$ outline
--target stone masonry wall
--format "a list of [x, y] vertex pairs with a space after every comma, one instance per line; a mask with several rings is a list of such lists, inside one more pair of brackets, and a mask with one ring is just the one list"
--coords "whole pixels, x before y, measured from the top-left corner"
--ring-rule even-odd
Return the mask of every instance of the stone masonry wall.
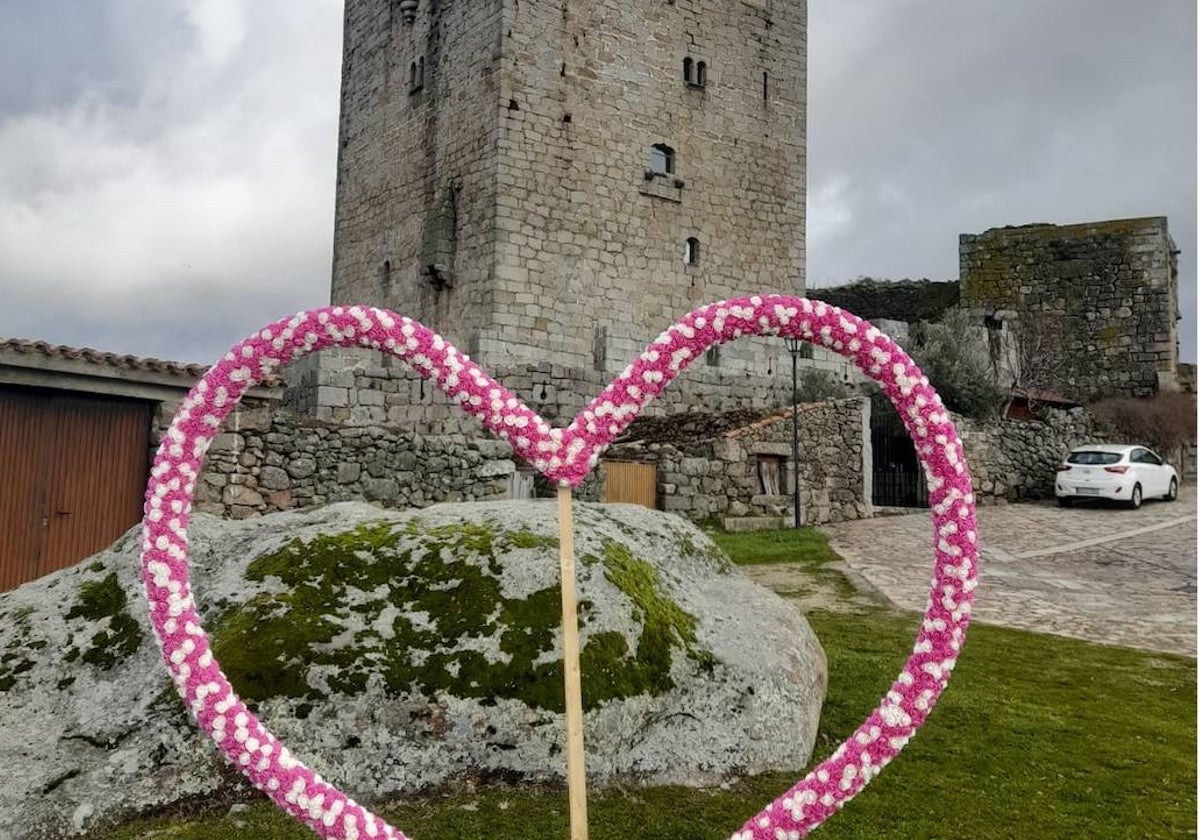
[[[462, 435], [429, 436], [384, 423], [354, 425], [297, 418], [293, 412], [275, 402], [246, 399], [226, 421], [209, 449], [195, 496], [197, 511], [238, 518], [340, 501], [363, 499], [393, 507], [422, 507], [442, 501], [484, 501], [510, 498], [510, 476], [518, 470], [507, 442], [489, 439], [468, 439]], [[155, 439], [166, 429], [177, 406], [164, 402], [156, 415]]]
[[471, 335], [490, 319], [497, 196], [496, 164], [500, 150], [498, 114], [502, 108], [496, 63], [500, 44], [502, 0], [422, 1], [420, 13], [409, 23], [394, 0], [346, 0], [332, 292], [332, 302], [384, 305], [434, 326], [466, 351]]
[[[422, 434], [486, 436], [480, 424], [444, 395], [437, 387], [412, 373], [402, 362], [377, 352], [357, 349], [335, 349], [292, 363], [285, 372], [289, 385], [284, 400], [297, 416], [356, 425], [388, 424], [410, 428]], [[790, 362], [780, 340], [775, 340], [772, 351], [756, 362], [756, 372], [739, 374], [698, 360], [643, 411], [646, 417], [685, 411], [723, 412], [739, 408], [774, 408], [789, 403], [791, 396]], [[573, 368], [547, 362], [534, 365], [498, 365], [487, 372], [549, 421], [565, 425], [611, 382], [612, 375], [592, 368]], [[814, 358], [801, 360], [801, 370], [816, 369], [832, 373], [840, 381], [850, 381], [848, 362], [823, 348], [814, 348]]]
[[[501, 98], [517, 104], [501, 111], [495, 317], [480, 343], [485, 364], [506, 354], [537, 364], [549, 347], [561, 363], [616, 373], [661, 330], [700, 303], [756, 292], [802, 292], [804, 263], [805, 157], [805, 2], [701, 0], [568, 0], [558, 3], [506, 3], [501, 69]], [[651, 175], [651, 148], [658, 143], [674, 150], [673, 172]], [[682, 72], [686, 58], [706, 64], [706, 85], [688, 84]], [[749, 342], [723, 350], [722, 366], [757, 357]], [[684, 263], [685, 239], [699, 241], [697, 264]]]
[[960, 274], [963, 304], [997, 320], [1051, 333], [1046, 345], [1062, 358], [1064, 368], [1058, 390], [1085, 402], [1111, 395], [1147, 396], [1164, 387], [1173, 387], [1177, 358], [1177, 283], [1176, 252], [1164, 216], [1063, 226], [1044, 224], [995, 229], [960, 237]]
[[[787, 411], [713, 439], [677, 444], [632, 442], [612, 447], [604, 458], [657, 464], [659, 506], [699, 522], [719, 520], [729, 527], [737, 527], [744, 518], [765, 518], [778, 525], [792, 517], [791, 415]], [[869, 402], [863, 397], [801, 406], [798, 428], [802, 501], [805, 525], [871, 517]], [[761, 455], [781, 460], [781, 494], [764, 495], [757, 464]]]
[[978, 501], [982, 504], [1035, 499], [1053, 498], [1057, 467], [1071, 447], [1104, 441], [1086, 409], [1064, 410], [1043, 409], [1043, 420], [1004, 420], [994, 423], [985, 423], [956, 415], [953, 419], [962, 440]]

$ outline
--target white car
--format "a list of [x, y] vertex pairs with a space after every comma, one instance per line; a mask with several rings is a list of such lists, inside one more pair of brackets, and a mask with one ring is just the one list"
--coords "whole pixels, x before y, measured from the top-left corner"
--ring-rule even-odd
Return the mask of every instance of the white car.
[[1132, 445], [1093, 444], [1074, 448], [1058, 468], [1055, 491], [1059, 505], [1068, 506], [1076, 499], [1096, 498], [1123, 501], [1136, 510], [1145, 498], [1160, 497], [1173, 502], [1177, 497], [1179, 482], [1175, 469], [1147, 447]]

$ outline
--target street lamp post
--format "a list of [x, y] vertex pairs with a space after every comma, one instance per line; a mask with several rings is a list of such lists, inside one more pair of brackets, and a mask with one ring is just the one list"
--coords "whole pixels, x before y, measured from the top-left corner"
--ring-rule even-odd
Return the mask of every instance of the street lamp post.
[[793, 500], [794, 528], [801, 528], [802, 514], [800, 490], [800, 477], [798, 451], [798, 419], [797, 415], [798, 389], [797, 375], [798, 365], [798, 360], [802, 344], [801, 340], [796, 338], [785, 338], [784, 342], [792, 360], [792, 396], [791, 400], [792, 410], [792, 454]]

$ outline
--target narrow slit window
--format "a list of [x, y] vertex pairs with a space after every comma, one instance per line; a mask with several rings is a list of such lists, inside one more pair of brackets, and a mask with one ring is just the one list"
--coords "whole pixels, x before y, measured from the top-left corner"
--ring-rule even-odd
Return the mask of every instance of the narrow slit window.
[[651, 147], [650, 154], [650, 171], [656, 175], [669, 175], [675, 173], [675, 152], [671, 147], [664, 144], [656, 144]]
[[410, 63], [409, 94], [415, 93], [423, 88], [424, 79], [425, 63], [424, 55]]
[[700, 244], [698, 239], [694, 237], [690, 237], [685, 241], [684, 258], [685, 264], [690, 265], [697, 265], [699, 261], [700, 249]]
[[685, 57], [683, 61], [683, 66], [684, 78], [687, 83], [691, 83], [694, 81], [693, 72], [693, 59], [690, 57]]
[[764, 103], [769, 101], [769, 75], [765, 70], [762, 75], [762, 94]]
[[707, 66], [705, 61], [699, 61], [696, 65], [695, 80], [695, 84], [700, 87], [706, 86], [707, 80]]

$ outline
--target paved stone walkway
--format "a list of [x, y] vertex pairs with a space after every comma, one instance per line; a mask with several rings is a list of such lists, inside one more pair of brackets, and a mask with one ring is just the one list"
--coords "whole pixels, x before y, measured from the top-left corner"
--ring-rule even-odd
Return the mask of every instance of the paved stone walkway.
[[[1178, 502], [1147, 501], [1139, 511], [1087, 505], [1062, 509], [1051, 503], [980, 507], [981, 567], [974, 617], [979, 621], [1091, 640], [1095, 642], [1197, 656], [1197, 499], [1195, 486], [1184, 487]], [[928, 512], [829, 525], [821, 528], [848, 566], [898, 608], [923, 611], [928, 595], [932, 564], [932, 527]]]

